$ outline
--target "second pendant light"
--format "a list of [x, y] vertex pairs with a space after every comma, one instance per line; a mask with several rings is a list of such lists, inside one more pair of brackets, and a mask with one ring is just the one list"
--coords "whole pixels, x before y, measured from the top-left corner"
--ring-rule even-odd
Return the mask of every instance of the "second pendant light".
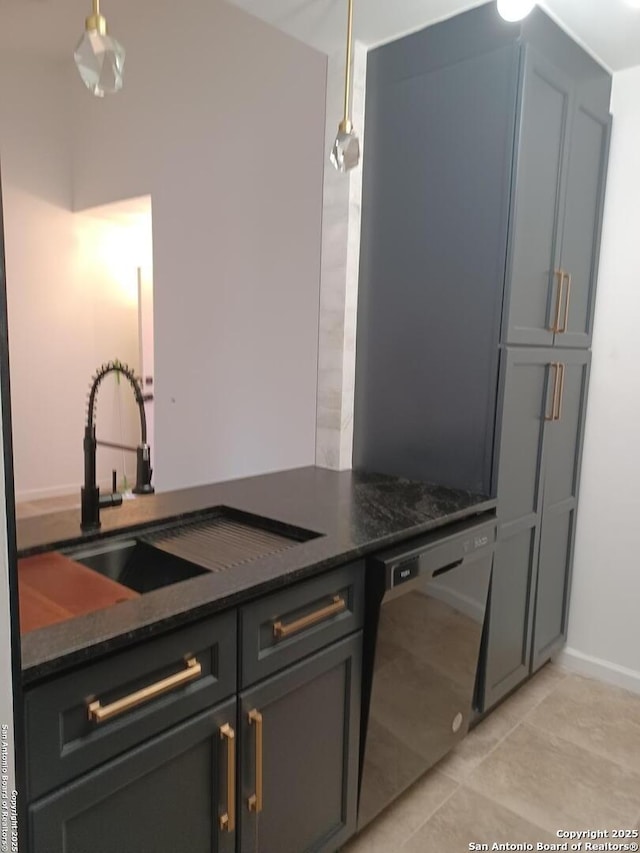
[[348, 15], [346, 61], [345, 76], [344, 109], [343, 118], [339, 125], [337, 135], [330, 156], [331, 163], [339, 172], [346, 172], [356, 167], [360, 160], [360, 145], [358, 137], [353, 127], [350, 116], [351, 80], [352, 49], [353, 13], [353, 0], [348, 0]]

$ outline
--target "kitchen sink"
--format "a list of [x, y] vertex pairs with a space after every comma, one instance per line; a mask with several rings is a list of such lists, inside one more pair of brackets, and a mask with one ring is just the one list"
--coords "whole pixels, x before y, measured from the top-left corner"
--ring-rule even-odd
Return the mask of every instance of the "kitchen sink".
[[206, 573], [207, 569], [193, 564], [176, 556], [168, 554], [141, 539], [117, 540], [66, 553], [71, 559], [139, 593], [144, 593], [190, 579]]
[[64, 554], [74, 561], [139, 593], [144, 593], [188, 580], [204, 574], [229, 571], [260, 558], [272, 556], [316, 537], [320, 534], [224, 507], [220, 507], [142, 530], [137, 534], [105, 540], [67, 550]]

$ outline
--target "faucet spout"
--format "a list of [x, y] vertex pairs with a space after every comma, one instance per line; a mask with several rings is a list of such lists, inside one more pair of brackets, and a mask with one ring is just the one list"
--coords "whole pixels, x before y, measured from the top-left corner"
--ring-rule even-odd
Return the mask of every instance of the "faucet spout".
[[81, 490], [81, 528], [86, 531], [100, 529], [100, 506], [114, 506], [122, 503], [122, 496], [113, 494], [101, 496], [96, 481], [96, 452], [98, 443], [95, 428], [95, 404], [98, 388], [105, 376], [114, 371], [122, 375], [130, 382], [140, 414], [141, 442], [136, 449], [137, 461], [136, 484], [133, 490], [134, 494], [151, 494], [155, 491], [151, 483], [152, 474], [150, 450], [147, 440], [147, 426], [143, 395], [133, 370], [126, 365], [116, 361], [102, 365], [93, 379], [89, 396], [83, 446], [84, 452], [84, 485]]

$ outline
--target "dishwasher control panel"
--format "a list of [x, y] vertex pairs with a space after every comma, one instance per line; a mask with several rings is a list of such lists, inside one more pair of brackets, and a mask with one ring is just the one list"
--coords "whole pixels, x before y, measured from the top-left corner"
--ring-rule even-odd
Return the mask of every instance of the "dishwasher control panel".
[[392, 589], [420, 578], [437, 577], [453, 570], [467, 561], [476, 559], [492, 551], [495, 543], [497, 525], [494, 517], [486, 518], [452, 524], [379, 554], [374, 558], [374, 562], [384, 567], [386, 578], [386, 589]]
[[419, 572], [419, 563], [416, 559], [411, 561], [395, 566], [392, 573], [392, 586], [396, 587], [401, 584], [408, 582], [418, 576]]

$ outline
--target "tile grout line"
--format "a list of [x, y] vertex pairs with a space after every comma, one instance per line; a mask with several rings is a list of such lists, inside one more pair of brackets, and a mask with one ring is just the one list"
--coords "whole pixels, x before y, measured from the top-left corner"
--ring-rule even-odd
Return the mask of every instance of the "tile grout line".
[[[501, 736], [497, 738], [496, 742], [480, 760], [477, 764], [472, 767], [464, 776], [461, 782], [446, 773], [446, 769], [441, 771], [448, 778], [459, 785], [464, 785], [470, 775], [477, 770], [490, 755], [511, 735], [533, 710], [539, 706], [544, 701], [562, 684], [567, 675], [546, 694], [536, 702]], [[486, 720], [490, 719], [491, 714], [497, 712], [505, 705], [508, 699], [503, 704], [496, 707], [479, 725]]]
[[546, 729], [532, 721], [526, 721], [528, 725], [535, 729], [539, 732], [547, 736], [556, 737], [570, 744], [587, 752], [592, 756], [605, 760], [628, 772], [630, 772], [636, 775], [640, 775], [640, 772], [632, 767], [613, 758], [609, 755], [595, 750], [588, 745], [574, 741], [567, 737]]
[[[500, 737], [496, 740], [495, 744], [471, 770], [459, 781], [448, 775], [445, 770], [439, 771], [457, 787], [445, 798], [435, 810], [431, 812], [409, 836], [405, 839], [397, 850], [400, 853], [416, 834], [423, 829], [426, 825], [445, 804], [462, 788], [474, 791], [466, 785], [467, 780], [501, 744], [525, 721], [527, 716], [531, 713], [557, 689], [558, 689], [569, 675], [565, 673], [563, 678], [556, 683], [549, 691], [532, 704], [530, 708]], [[522, 818], [527, 820], [542, 831], [547, 832], [547, 829], [527, 818]], [[502, 807], [499, 802], [490, 797], [486, 797], [492, 802]], [[499, 705], [495, 710], [499, 711]]]
[[[492, 802], [503, 808], [506, 808], [531, 824], [548, 833], [553, 833], [554, 830], [549, 826], [543, 826], [528, 813], [524, 813], [512, 806], [508, 806], [487, 794], [472, 788], [475, 793], [479, 793], [484, 796]], [[572, 747], [584, 751], [590, 756], [595, 755], [590, 750], [584, 749], [580, 746], [557, 734], [551, 735], [550, 733], [530, 724], [523, 720], [521, 724], [528, 725], [540, 734], [548, 737], [552, 737], [567, 744]], [[628, 768], [624, 767], [609, 759], [605, 759], [619, 769], [625, 769], [628, 773]], [[602, 758], [599, 754], [597, 757]]]
[[[530, 714], [541, 704], [555, 692], [563, 683], [568, 675], [566, 675], [547, 693], [536, 701], [506, 733], [499, 738], [495, 744], [478, 763], [465, 776], [462, 782], [458, 783], [456, 791], [462, 788], [477, 792], [466, 784], [473, 773], [475, 773], [481, 766], [498, 748], [504, 741], [514, 733], [519, 726], [526, 722], [526, 718]], [[512, 809], [508, 809], [512, 812], [544, 832], [550, 831], [545, 827], [541, 826], [538, 822], [534, 821], [529, 817], [525, 817]], [[505, 806], [493, 798], [485, 794], [481, 794], [493, 803], [503, 808], [507, 808]], [[421, 825], [420, 829], [427, 823], [430, 818]], [[439, 808], [445, 804], [443, 802]], [[416, 833], [413, 833], [411, 837]]]
[[[466, 775], [463, 781], [459, 785], [463, 785], [467, 778], [479, 768], [490, 755], [492, 755], [505, 740], [512, 735], [521, 724], [526, 721], [527, 716], [552, 694], [557, 687], [559, 687], [563, 680], [554, 687], [545, 695], [532, 705], [502, 736], [498, 738], [495, 744], [471, 770]], [[500, 706], [494, 710], [498, 711]]]
[[542, 832], [549, 833], [550, 831], [546, 826], [542, 826], [538, 821], [532, 819], [531, 815], [524, 815], [509, 806], [506, 805], [487, 793], [480, 791], [473, 787], [467, 784], [472, 774], [476, 772], [481, 766], [498, 748], [503, 742], [507, 738], [516, 731], [516, 729], [526, 722], [522, 719], [501, 739], [495, 745], [473, 769], [459, 786], [459, 787], [480, 795], [498, 807], [509, 811], [523, 820], [527, 821], [530, 825], [534, 826]]
[[[561, 671], [562, 675], [553, 686], [550, 686], [549, 690], [539, 697], [525, 713], [525, 715], [529, 713], [544, 701], [563, 685], [569, 675]], [[533, 688], [537, 679], [545, 669], [542, 669], [527, 682], [516, 687], [502, 705], [507, 705], [510, 699], [517, 697], [522, 689], [524, 690], [528, 687]]]
[[462, 783], [460, 783], [447, 777], [449, 780], [454, 782], [456, 786], [452, 792], [439, 804], [417, 828], [407, 837], [397, 849], [397, 853], [401, 853], [402, 850], [418, 832], [426, 826], [426, 825], [435, 815], [458, 791], [462, 787]]
[[514, 808], [510, 805], [507, 805], [487, 793], [475, 789], [470, 787], [460, 786], [465, 788], [470, 792], [480, 796], [487, 800], [500, 809], [505, 810], [539, 830], [541, 833], [552, 834], [552, 830], [542, 824], [536, 820], [529, 814], [524, 814]]

